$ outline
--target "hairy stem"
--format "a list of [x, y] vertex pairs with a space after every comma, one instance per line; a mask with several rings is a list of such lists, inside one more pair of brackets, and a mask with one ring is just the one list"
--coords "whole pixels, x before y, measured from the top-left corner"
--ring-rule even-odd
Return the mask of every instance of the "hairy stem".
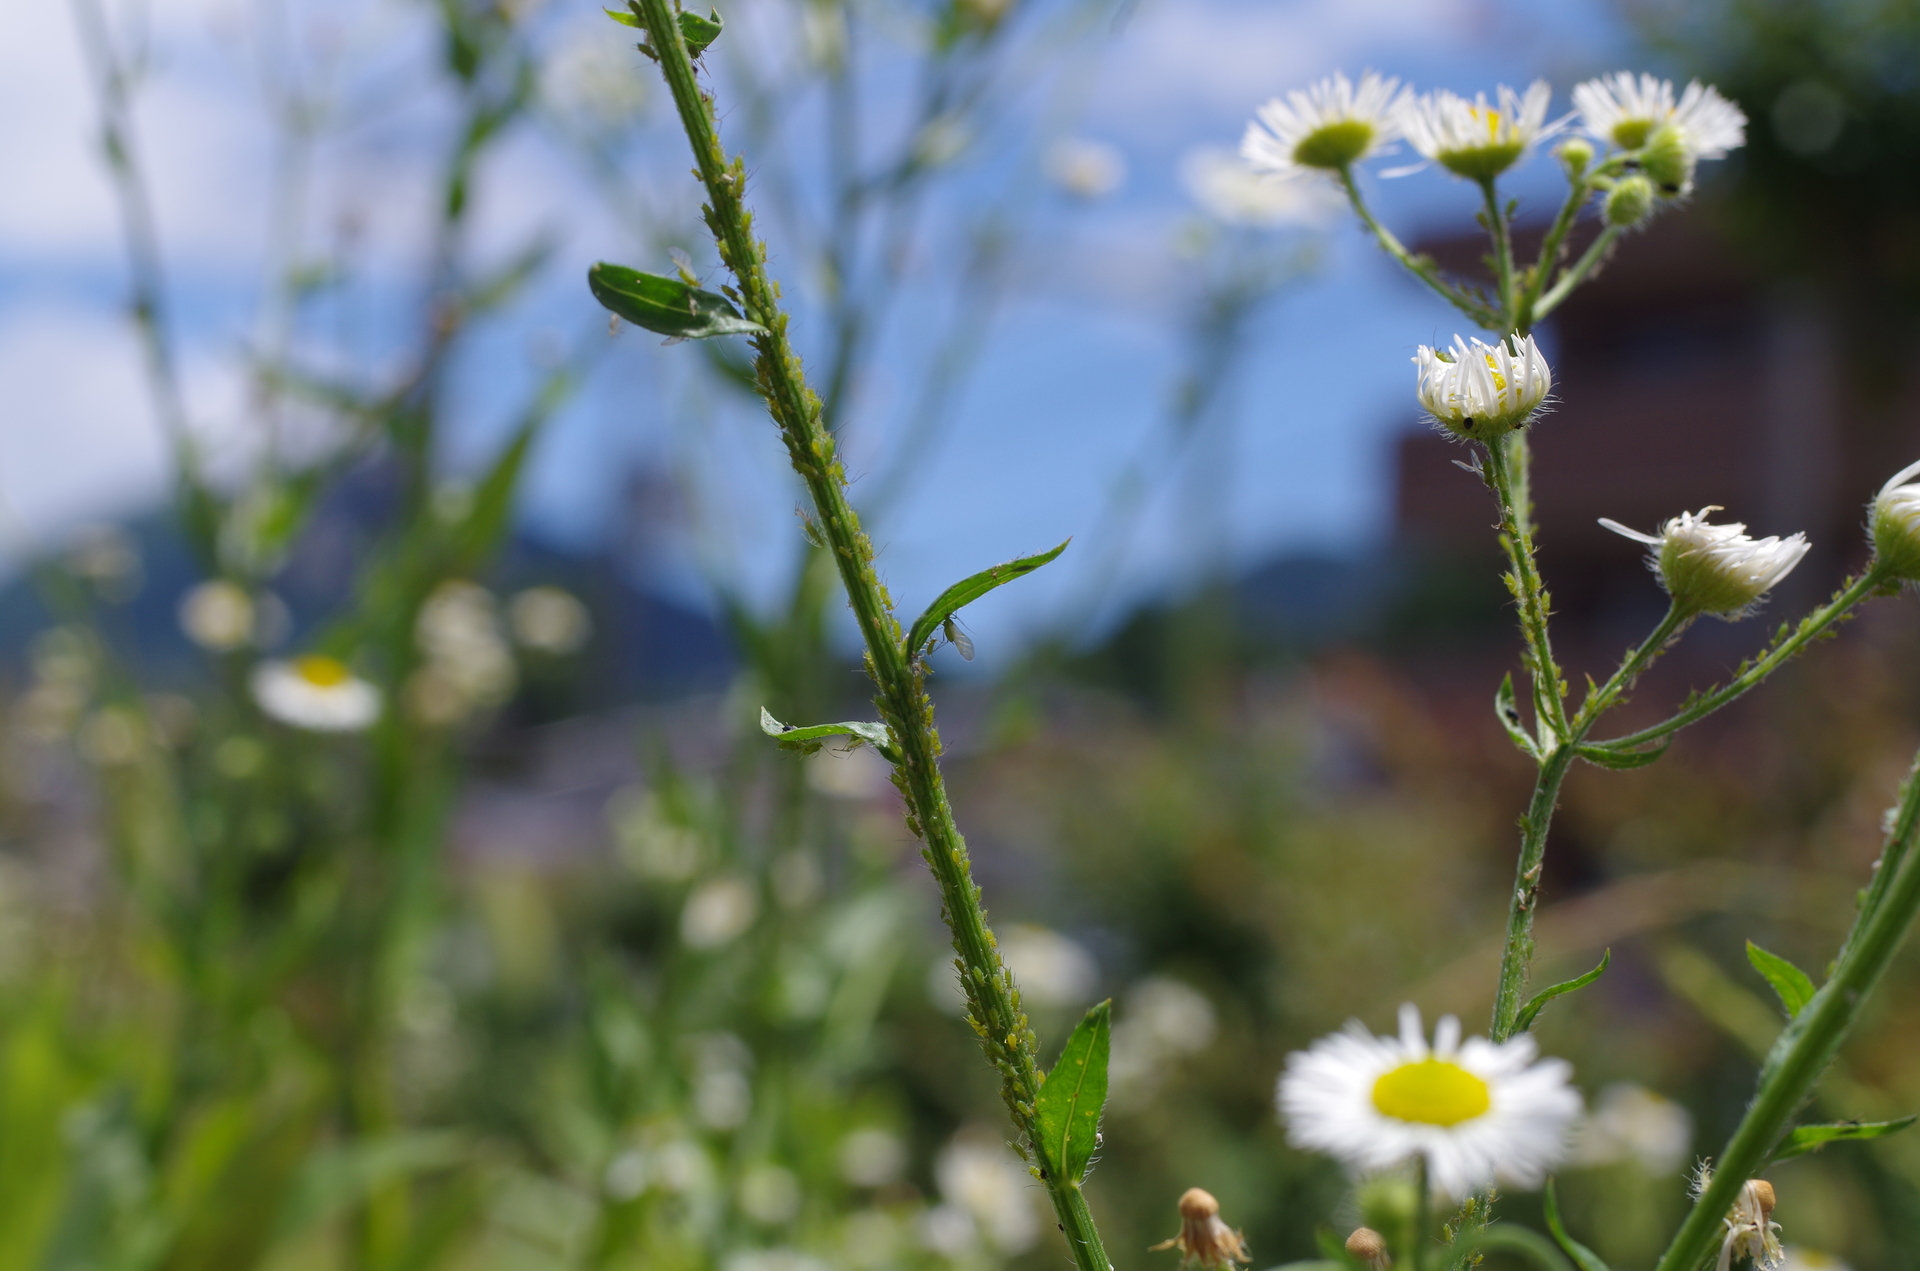
[[1571, 178], [1568, 196], [1544, 238], [1536, 261], [1519, 296], [1514, 312], [1514, 331], [1521, 335], [1529, 334], [1536, 319], [1536, 309], [1548, 279], [1558, 262], [1567, 237], [1592, 187], [1586, 175]]
[[1566, 270], [1547, 293], [1539, 299], [1529, 318], [1530, 323], [1542, 320], [1561, 304], [1594, 270], [1606, 256], [1623, 232], [1621, 227], [1608, 225], [1573, 265]]
[[1494, 246], [1494, 259], [1500, 323], [1504, 329], [1518, 330], [1518, 314], [1516, 309], [1512, 245], [1508, 222], [1500, 207], [1495, 182], [1489, 178], [1479, 182], [1485, 206], [1485, 224]]
[[1906, 781], [1882, 858], [1879, 895], [1871, 893], [1846, 940], [1831, 977], [1783, 1030], [1764, 1064], [1753, 1101], [1716, 1162], [1712, 1180], [1658, 1262], [1655, 1271], [1693, 1271], [1703, 1263], [1723, 1232], [1723, 1221], [1743, 1184], [1767, 1163], [1788, 1122], [1805, 1100], [1857, 1020], [1861, 1010], [1904, 938], [1920, 905], [1920, 859], [1911, 850], [1920, 821], [1920, 759], [1919, 755]]
[[1343, 169], [1339, 175], [1340, 182], [1356, 214], [1385, 251], [1422, 282], [1481, 326], [1488, 329], [1504, 329], [1504, 318], [1486, 305], [1447, 282], [1441, 277], [1438, 266], [1429, 258], [1411, 253], [1393, 233], [1378, 222], [1366, 206], [1350, 169]]
[[902, 645], [902, 631], [874, 569], [872, 545], [847, 499], [846, 479], [816, 397], [786, 336], [788, 321], [764, 266], [764, 249], [751, 232], [751, 216], [744, 205], [745, 164], [727, 158], [718, 137], [710, 100], [699, 87], [668, 0], [635, 0], [634, 8], [648, 29], [707, 193], [706, 219], [747, 316], [767, 329], [753, 338], [759, 382], [794, 466], [807, 488], [865, 645], [867, 670], [878, 690], [876, 704], [896, 743], [894, 777], [939, 888], [974, 1028], [1002, 1081], [1002, 1094], [1014, 1123], [1039, 1157], [1038, 1168], [1075, 1263], [1083, 1271], [1111, 1271], [1079, 1183], [1046, 1159], [1035, 1132], [1034, 1107], [1041, 1082], [1036, 1047], [1011, 974], [1002, 963], [972, 876], [966, 846], [954, 822], [937, 761], [941, 748], [921, 665]]
[[1551, 753], [1568, 734], [1560, 671], [1552, 655], [1549, 633], [1549, 598], [1537, 566], [1528, 503], [1525, 433], [1515, 431], [1486, 447], [1485, 477], [1499, 504], [1501, 542], [1509, 560], [1509, 586], [1519, 607], [1521, 632], [1526, 646], [1526, 668], [1529, 674], [1543, 753]]

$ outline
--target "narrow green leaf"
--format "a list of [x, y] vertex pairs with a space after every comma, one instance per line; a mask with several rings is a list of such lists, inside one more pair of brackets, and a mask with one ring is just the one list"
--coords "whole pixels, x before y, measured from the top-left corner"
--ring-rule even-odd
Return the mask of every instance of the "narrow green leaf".
[[620, 24], [631, 28], [642, 29], [643, 25], [638, 16], [630, 12], [624, 12], [611, 9], [602, 9], [609, 18]]
[[896, 758], [890, 731], [880, 722], [854, 721], [799, 727], [781, 723], [762, 707], [760, 722], [763, 732], [777, 740], [782, 747], [809, 754], [819, 751], [827, 739], [838, 736], [852, 737], [856, 746], [863, 742], [870, 744], [891, 762]]
[[1581, 1271], [1610, 1271], [1604, 1261], [1590, 1249], [1570, 1237], [1564, 1225], [1559, 1212], [1553, 1179], [1548, 1179], [1544, 1195], [1545, 1217], [1548, 1228], [1554, 1239]]
[[1883, 1122], [1849, 1122], [1800, 1126], [1795, 1128], [1773, 1155], [1772, 1160], [1778, 1161], [1815, 1151], [1832, 1142], [1869, 1140], [1893, 1134], [1913, 1124], [1917, 1118], [1910, 1116]]
[[1597, 766], [1617, 770], [1629, 770], [1648, 766], [1662, 757], [1671, 745], [1670, 741], [1647, 750], [1615, 749], [1602, 745], [1581, 744], [1575, 747], [1575, 753], [1581, 758]]
[[1525, 753], [1531, 756], [1537, 756], [1537, 748], [1534, 740], [1527, 732], [1516, 703], [1511, 672], [1504, 676], [1496, 697], [1495, 705], [1497, 717], [1513, 742]]
[[1000, 586], [1034, 571], [1057, 558], [1070, 543], [1070, 538], [1048, 551], [1007, 561], [979, 572], [946, 589], [915, 621], [903, 645], [904, 653], [910, 658], [917, 655], [939, 626], [961, 608]]
[[1817, 991], [1808, 975], [1789, 961], [1765, 950], [1749, 940], [1746, 945], [1748, 959], [1754, 968], [1773, 987], [1790, 1020], [1797, 1015]]
[[1610, 962], [1610, 948], [1603, 952], [1602, 959], [1593, 969], [1573, 979], [1553, 985], [1541, 991], [1528, 1001], [1516, 1017], [1515, 1033], [1527, 1031], [1546, 1004], [1557, 997], [1573, 992], [1594, 982], [1604, 973]]
[[1103, 1001], [1088, 1011], [1069, 1038], [1062, 1053], [1039, 1090], [1035, 1110], [1042, 1162], [1059, 1177], [1077, 1185], [1089, 1171], [1092, 1157], [1099, 1141], [1099, 1128], [1108, 1089], [1111, 1001]]
[[743, 317], [731, 301], [719, 294], [693, 287], [680, 279], [648, 274], [628, 268], [603, 262], [591, 267], [587, 281], [596, 299], [617, 316], [653, 332], [673, 338], [692, 339], [763, 332], [766, 328]]

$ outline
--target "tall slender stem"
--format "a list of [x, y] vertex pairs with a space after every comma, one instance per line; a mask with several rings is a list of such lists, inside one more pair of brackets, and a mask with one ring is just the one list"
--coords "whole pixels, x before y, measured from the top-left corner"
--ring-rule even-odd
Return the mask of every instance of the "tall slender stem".
[[1762, 1068], [1759, 1087], [1749, 1108], [1716, 1162], [1713, 1178], [1658, 1262], [1655, 1271], [1696, 1271], [1721, 1235], [1723, 1221], [1743, 1184], [1765, 1165], [1792, 1116], [1803, 1103], [1859, 1017], [1861, 1009], [1900, 946], [1920, 905], [1920, 858], [1911, 849], [1920, 821], [1920, 759], [1918, 755], [1906, 781], [1882, 858], [1882, 872], [1893, 875], [1878, 898], [1862, 908], [1829, 979], [1783, 1030]]
[[1486, 447], [1485, 476], [1498, 501], [1501, 518], [1501, 541], [1510, 565], [1509, 584], [1518, 606], [1535, 709], [1539, 718], [1543, 753], [1552, 751], [1568, 732], [1559, 668], [1553, 659], [1549, 634], [1549, 599], [1537, 566], [1527, 496], [1527, 471], [1524, 433], [1513, 432]]
[[700, 89], [668, 0], [635, 0], [634, 7], [648, 29], [707, 192], [706, 222], [735, 281], [743, 311], [767, 329], [754, 337], [760, 385], [795, 468], [807, 487], [865, 645], [867, 670], [878, 690], [876, 703], [896, 742], [895, 783], [907, 803], [909, 826], [922, 841], [925, 857], [938, 883], [974, 1028], [1002, 1081], [1002, 1094], [1016, 1127], [1042, 1155], [1039, 1174], [1080, 1271], [1111, 1271], [1077, 1178], [1067, 1177], [1040, 1150], [1034, 1119], [1040, 1080], [1035, 1042], [1011, 974], [1002, 963], [972, 876], [966, 846], [954, 822], [937, 761], [941, 750], [921, 664], [902, 645], [902, 631], [874, 568], [872, 546], [847, 498], [846, 479], [817, 399], [787, 338], [788, 317], [778, 305], [779, 290], [766, 273], [764, 249], [751, 233], [751, 215], [742, 202], [747, 172], [741, 159], [728, 160], [718, 138], [711, 101]]
[[1507, 330], [1514, 330], [1518, 326], [1511, 236], [1507, 218], [1500, 207], [1494, 179], [1488, 178], [1479, 182], [1485, 206], [1486, 227], [1493, 242], [1496, 280], [1501, 326]]
[[1411, 253], [1393, 233], [1377, 221], [1366, 206], [1350, 169], [1343, 169], [1339, 175], [1340, 182], [1356, 214], [1386, 252], [1433, 291], [1487, 329], [1497, 329], [1503, 326], [1503, 317], [1476, 299], [1446, 282], [1441, 276], [1437, 265], [1429, 258]]
[[1544, 319], [1566, 299], [1578, 285], [1585, 280], [1605, 257], [1623, 232], [1622, 227], [1610, 225], [1604, 228], [1578, 260], [1556, 281], [1552, 287], [1538, 302], [1530, 316], [1530, 322]]
[[1570, 176], [1568, 195], [1542, 242], [1539, 254], [1518, 297], [1514, 313], [1514, 331], [1521, 335], [1529, 334], [1536, 319], [1536, 308], [1547, 281], [1558, 262], [1566, 239], [1591, 188], [1588, 176]]

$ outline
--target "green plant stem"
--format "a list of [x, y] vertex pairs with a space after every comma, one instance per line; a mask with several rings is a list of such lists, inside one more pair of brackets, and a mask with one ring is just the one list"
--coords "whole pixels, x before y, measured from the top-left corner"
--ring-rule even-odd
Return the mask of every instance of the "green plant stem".
[[1756, 1095], [1717, 1161], [1712, 1180], [1656, 1265], [1656, 1271], [1694, 1271], [1704, 1262], [1723, 1231], [1723, 1221], [1743, 1184], [1765, 1165], [1785, 1129], [1857, 1021], [1860, 1011], [1902, 942], [1920, 905], [1920, 859], [1910, 850], [1920, 821], [1920, 759], [1918, 755], [1902, 790], [1894, 825], [1883, 850], [1881, 873], [1892, 877], [1858, 914], [1830, 978], [1781, 1033], [1762, 1068]]
[[1509, 584], [1517, 603], [1543, 754], [1551, 753], [1568, 734], [1560, 672], [1552, 654], [1549, 632], [1549, 600], [1536, 562], [1527, 492], [1528, 479], [1525, 433], [1513, 432], [1486, 447], [1485, 477], [1499, 504], [1501, 541], [1510, 565]]
[[1500, 326], [1507, 330], [1515, 330], [1519, 327], [1515, 296], [1512, 244], [1508, 222], [1500, 207], [1495, 182], [1489, 178], [1479, 182], [1484, 201], [1486, 226], [1493, 243]]
[[1530, 323], [1542, 320], [1561, 304], [1592, 272], [1601, 262], [1624, 231], [1620, 227], [1611, 225], [1604, 228], [1573, 266], [1566, 270], [1534, 307], [1529, 319]]
[[1079, 1183], [1046, 1159], [1034, 1131], [1034, 1107], [1041, 1081], [1035, 1045], [1011, 974], [1002, 963], [971, 875], [967, 850], [954, 822], [937, 761], [941, 749], [921, 664], [901, 647], [902, 631], [874, 569], [872, 547], [847, 499], [845, 476], [819, 406], [787, 337], [787, 323], [742, 199], [747, 174], [743, 161], [728, 159], [718, 138], [711, 102], [700, 89], [668, 0], [635, 0], [690, 142], [709, 201], [705, 216], [724, 262], [734, 275], [743, 311], [767, 330], [754, 337], [759, 381], [795, 469], [806, 484], [864, 642], [867, 669], [878, 690], [876, 702], [899, 753], [893, 775], [939, 887], [974, 1028], [1002, 1081], [1002, 1094], [1015, 1125], [1040, 1156], [1037, 1165], [1075, 1263], [1083, 1271], [1111, 1271]]
[[1667, 720], [1629, 734], [1595, 743], [1611, 749], [1632, 749], [1663, 738], [1712, 713], [1746, 693], [1848, 616], [1858, 605], [1882, 587], [1882, 580], [1876, 565], [1849, 581], [1826, 605], [1808, 615], [1792, 632], [1783, 636], [1728, 683], [1692, 701]]
[[1483, 327], [1489, 329], [1504, 329], [1504, 318], [1482, 303], [1465, 294], [1443, 279], [1435, 262], [1429, 258], [1411, 253], [1393, 233], [1378, 222], [1366, 206], [1350, 169], [1342, 169], [1338, 178], [1355, 212], [1385, 251], [1428, 287]]
[[1513, 309], [1515, 334], [1528, 335], [1535, 321], [1535, 311], [1548, 278], [1558, 261], [1566, 239], [1591, 189], [1590, 176], [1584, 175], [1570, 179], [1569, 193], [1542, 242], [1540, 252]]

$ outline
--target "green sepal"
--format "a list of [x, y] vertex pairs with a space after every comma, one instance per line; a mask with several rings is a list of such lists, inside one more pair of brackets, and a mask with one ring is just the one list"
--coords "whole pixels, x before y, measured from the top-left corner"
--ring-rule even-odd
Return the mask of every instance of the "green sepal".
[[1602, 745], [1577, 744], [1574, 750], [1577, 756], [1597, 766], [1617, 770], [1630, 770], [1647, 766], [1662, 758], [1672, 743], [1669, 741], [1659, 746], [1644, 750], [1621, 750]]
[[772, 737], [784, 748], [804, 754], [816, 753], [831, 737], [844, 736], [853, 738], [856, 746], [862, 743], [870, 744], [891, 763], [899, 762], [890, 731], [882, 722], [852, 721], [801, 727], [780, 723], [763, 706], [759, 722], [764, 733]]
[[1522, 1008], [1515, 1019], [1514, 1034], [1527, 1031], [1547, 1003], [1560, 996], [1573, 992], [1594, 982], [1604, 973], [1610, 962], [1610, 948], [1603, 952], [1602, 959], [1593, 969], [1573, 979], [1550, 986], [1534, 996]]
[[1043, 1166], [1074, 1186], [1086, 1176], [1099, 1141], [1099, 1129], [1108, 1090], [1111, 1020], [1110, 999], [1091, 1008], [1072, 1032], [1060, 1056], [1039, 1089], [1035, 1104], [1035, 1124]]
[[903, 652], [910, 659], [917, 654], [945, 620], [966, 605], [1004, 584], [1034, 571], [1060, 556], [1072, 540], [1068, 539], [1048, 551], [1007, 561], [972, 575], [942, 592], [915, 621], [903, 644]]
[[1505, 730], [1516, 746], [1530, 756], [1538, 758], [1538, 750], [1534, 739], [1526, 730], [1516, 702], [1511, 672], [1504, 676], [1495, 700], [1496, 715]]
[[1797, 1015], [1816, 993], [1816, 987], [1806, 973], [1789, 961], [1762, 948], [1749, 940], [1746, 946], [1748, 961], [1775, 991], [1790, 1020]]
[[1798, 1126], [1790, 1133], [1771, 1157], [1771, 1161], [1778, 1161], [1816, 1151], [1832, 1142], [1870, 1140], [1893, 1134], [1913, 1124], [1918, 1117], [1911, 1115], [1903, 1118], [1881, 1122], [1848, 1122]]
[[1548, 1179], [1544, 1193], [1544, 1216], [1550, 1233], [1561, 1248], [1581, 1271], [1610, 1271], [1606, 1263], [1590, 1249], [1571, 1238], [1565, 1227], [1560, 1214], [1553, 1179]]
[[641, 272], [602, 261], [591, 268], [587, 280], [595, 298], [612, 313], [647, 330], [680, 340], [765, 332], [764, 326], [744, 318], [734, 304], [722, 295], [696, 288], [681, 280]]

